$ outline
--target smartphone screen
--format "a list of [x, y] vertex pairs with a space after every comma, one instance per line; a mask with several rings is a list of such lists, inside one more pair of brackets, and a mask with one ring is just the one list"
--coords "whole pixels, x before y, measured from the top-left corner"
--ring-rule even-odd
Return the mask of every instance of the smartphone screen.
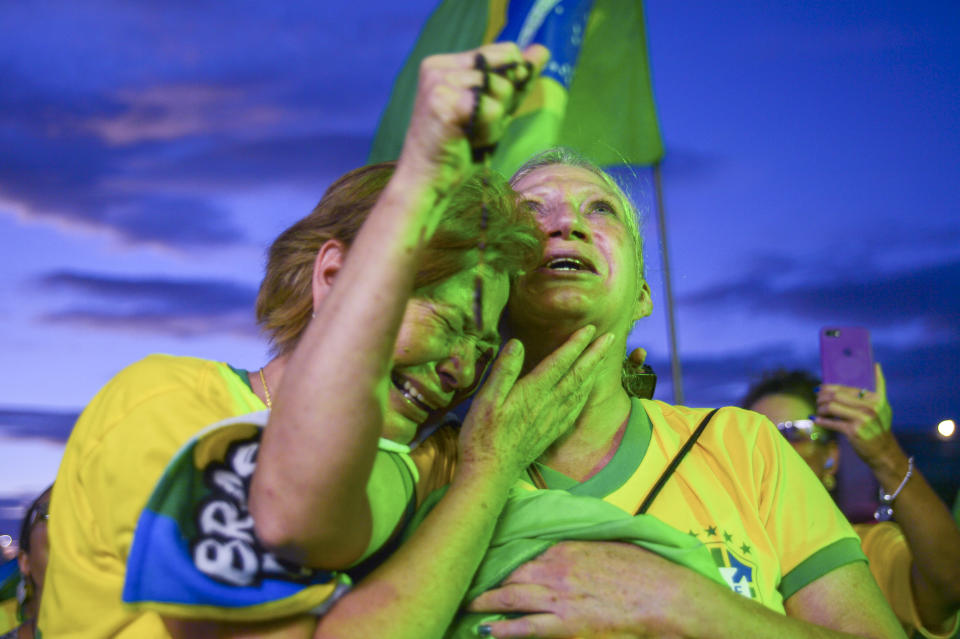
[[871, 391], [875, 390], [875, 379], [873, 353], [868, 329], [861, 327], [842, 327], [823, 327], [820, 332], [821, 371], [823, 383], [844, 385]]

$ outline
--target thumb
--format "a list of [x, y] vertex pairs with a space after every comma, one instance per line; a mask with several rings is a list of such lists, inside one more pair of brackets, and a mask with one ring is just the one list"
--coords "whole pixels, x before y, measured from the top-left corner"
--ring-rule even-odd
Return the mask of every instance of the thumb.
[[875, 379], [876, 393], [886, 401], [886, 387], [885, 380], [880, 363], [878, 361], [875, 365]]

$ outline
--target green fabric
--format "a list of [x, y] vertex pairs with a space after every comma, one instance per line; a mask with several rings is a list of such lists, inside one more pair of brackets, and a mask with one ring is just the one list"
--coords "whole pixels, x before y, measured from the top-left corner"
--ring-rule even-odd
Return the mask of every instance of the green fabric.
[[396, 80], [389, 100], [379, 122], [368, 159], [369, 163], [396, 160], [399, 156], [406, 130], [411, 118], [418, 79], [420, 62], [426, 57], [435, 54], [468, 50], [478, 46], [483, 39], [488, 17], [487, 2], [479, 0], [445, 0], [437, 7], [424, 26], [410, 54], [407, 58]]
[[566, 490], [576, 495], [603, 498], [620, 488], [635, 472], [644, 457], [652, 435], [651, 423], [639, 400], [633, 399], [631, 411], [623, 437], [613, 458], [595, 475], [582, 483], [539, 463], [536, 464], [548, 488]]
[[[561, 144], [576, 149], [601, 166], [629, 164], [650, 165], [659, 161], [664, 153], [652, 91], [642, 5], [641, 0], [595, 0], [580, 50], [569, 91], [553, 94], [539, 110], [523, 114], [513, 122], [501, 141], [492, 163], [494, 168], [505, 175], [512, 174], [531, 154]], [[444, 0], [429, 18], [395, 82], [390, 98], [378, 125], [368, 162], [397, 160], [412, 112], [420, 61], [434, 53], [463, 51], [483, 45], [487, 24], [494, 24], [509, 3], [478, 0]]]
[[535, 462], [534, 465], [542, 477], [547, 488], [557, 490], [563, 490], [570, 491], [580, 485], [580, 482], [559, 471], [553, 469], [539, 462]]
[[254, 392], [249, 378], [248, 371], [235, 367], [231, 365], [227, 364], [228, 367], [242, 380], [246, 387], [250, 389], [251, 392]]
[[[633, 516], [599, 499], [572, 495], [564, 491], [548, 490], [529, 491], [515, 490], [503, 512], [487, 552], [466, 595], [466, 602], [495, 587], [520, 565], [538, 556], [555, 543], [566, 540], [621, 541], [632, 542], [671, 561], [695, 571], [721, 585], [726, 586], [708, 550], [702, 543], [649, 515]], [[501, 615], [471, 613], [460, 615], [445, 635], [452, 638], [475, 637], [477, 625], [505, 617]]]
[[596, 0], [570, 88], [567, 107], [557, 143], [579, 150], [601, 166], [629, 164], [650, 165], [659, 162], [664, 152], [651, 83], [642, 1]]
[[843, 538], [819, 550], [782, 577], [779, 588], [784, 601], [810, 583], [839, 567], [857, 561], [867, 561], [858, 538]]

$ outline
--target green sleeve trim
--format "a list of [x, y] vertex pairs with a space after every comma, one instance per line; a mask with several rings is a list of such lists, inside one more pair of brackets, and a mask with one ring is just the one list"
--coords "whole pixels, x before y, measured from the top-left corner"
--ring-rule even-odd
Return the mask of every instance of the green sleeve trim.
[[867, 561], [858, 538], [843, 538], [821, 549], [799, 564], [782, 578], [779, 587], [783, 600], [787, 599], [798, 591], [819, 578], [840, 567], [858, 561]]
[[549, 489], [565, 490], [575, 495], [594, 497], [602, 499], [613, 493], [625, 484], [635, 473], [644, 457], [652, 435], [652, 424], [640, 400], [633, 398], [631, 406], [631, 411], [623, 437], [612, 459], [597, 474], [583, 482], [579, 482], [562, 473], [537, 462], [536, 465]]
[[228, 364], [227, 365], [231, 370], [241, 380], [243, 384], [253, 392], [252, 386], [249, 380], [248, 372], [247, 370], [238, 368]]
[[640, 400], [634, 397], [631, 402], [631, 410], [623, 437], [618, 448], [610, 462], [595, 475], [569, 490], [572, 494], [595, 497], [602, 499], [613, 493], [625, 484], [635, 473], [644, 457], [652, 435], [652, 424]]

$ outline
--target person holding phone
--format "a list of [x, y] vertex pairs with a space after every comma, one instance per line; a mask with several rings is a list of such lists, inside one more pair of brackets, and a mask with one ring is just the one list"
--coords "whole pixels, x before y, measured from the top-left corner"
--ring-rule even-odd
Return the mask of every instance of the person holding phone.
[[[891, 430], [892, 410], [887, 397], [886, 384], [881, 367], [878, 362], [873, 368], [872, 390], [839, 384], [822, 384], [808, 372], [779, 370], [767, 373], [750, 388], [740, 405], [769, 417], [827, 488], [832, 492], [841, 460], [836, 440], [838, 432], [847, 437], [858, 456], [865, 461], [879, 482], [883, 494], [891, 497], [889, 506], [896, 523], [889, 521], [854, 525], [875, 578], [908, 635], [915, 631], [928, 638], [953, 637], [960, 625], [960, 533], [946, 507], [899, 444]], [[882, 503], [878, 515], [882, 518], [888, 514]]]

